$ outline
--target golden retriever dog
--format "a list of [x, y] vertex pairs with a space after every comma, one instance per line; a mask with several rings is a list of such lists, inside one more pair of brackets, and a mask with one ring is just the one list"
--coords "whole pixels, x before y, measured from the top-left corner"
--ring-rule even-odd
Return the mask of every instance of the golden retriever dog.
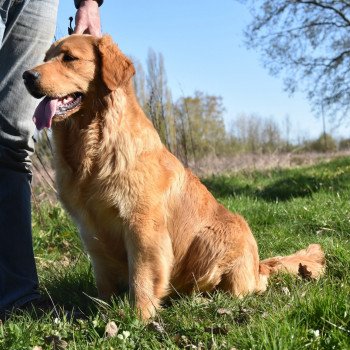
[[73, 35], [55, 42], [47, 52], [44, 63], [24, 73], [23, 77], [28, 90], [36, 98], [44, 97], [37, 108], [34, 118], [37, 128], [52, 127], [57, 185], [61, 201], [78, 226], [83, 243], [91, 258], [99, 296], [106, 301], [122, 290], [128, 290], [131, 302], [144, 320], [153, 316], [164, 298], [175, 293], [204, 292], [216, 289], [229, 292], [238, 297], [251, 293], [265, 291], [269, 274], [282, 270], [296, 275], [302, 266], [310, 276], [316, 278], [322, 274], [324, 269], [324, 254], [319, 245], [314, 244], [290, 256], [273, 258], [259, 261], [257, 244], [246, 221], [240, 216], [230, 212], [217, 202], [202, 183], [163, 145], [157, 132], [140, 107], [134, 93], [132, 79], [135, 72], [133, 64], [119, 49], [109, 35], [98, 38], [86, 35]]

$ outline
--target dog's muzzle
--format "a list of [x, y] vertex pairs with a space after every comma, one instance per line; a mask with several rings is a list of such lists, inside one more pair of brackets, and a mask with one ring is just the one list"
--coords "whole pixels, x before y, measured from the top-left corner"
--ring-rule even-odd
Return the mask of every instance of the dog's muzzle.
[[24, 83], [27, 89], [32, 96], [36, 98], [40, 98], [44, 96], [44, 94], [40, 93], [37, 85], [40, 80], [40, 73], [34, 70], [28, 70], [23, 73], [22, 78], [24, 79]]

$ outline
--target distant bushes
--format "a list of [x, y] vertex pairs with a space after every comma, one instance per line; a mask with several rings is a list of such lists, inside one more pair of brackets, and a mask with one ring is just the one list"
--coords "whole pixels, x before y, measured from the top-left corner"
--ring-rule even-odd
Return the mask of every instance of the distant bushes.
[[338, 147], [340, 151], [349, 150], [350, 150], [350, 138], [346, 138], [348, 139], [342, 139], [339, 141], [339, 145]]
[[329, 134], [325, 133], [327, 134], [322, 134], [320, 137], [315, 140], [305, 142], [303, 149], [304, 151], [323, 152], [333, 152], [337, 151], [338, 147], [336, 140]]

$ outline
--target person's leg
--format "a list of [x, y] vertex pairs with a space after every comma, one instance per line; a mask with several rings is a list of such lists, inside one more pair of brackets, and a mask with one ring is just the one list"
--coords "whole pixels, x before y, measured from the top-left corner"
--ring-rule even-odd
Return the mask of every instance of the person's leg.
[[[9, 5], [9, 0], [0, 0], [0, 43], [1, 43], [4, 35], [5, 30], [5, 26], [7, 14], [7, 8]], [[1, 48], [1, 44], [0, 45]]]
[[24, 87], [22, 73], [26, 70], [36, 65], [43, 60], [45, 52], [49, 47], [54, 35], [58, 3], [58, 0], [0, 0], [0, 67], [0, 312], [15, 306], [20, 306], [38, 297], [38, 282], [32, 246], [31, 227], [31, 198], [30, 184], [31, 174], [29, 157], [33, 150], [32, 134], [34, 130], [32, 116], [38, 101], [31, 97]]

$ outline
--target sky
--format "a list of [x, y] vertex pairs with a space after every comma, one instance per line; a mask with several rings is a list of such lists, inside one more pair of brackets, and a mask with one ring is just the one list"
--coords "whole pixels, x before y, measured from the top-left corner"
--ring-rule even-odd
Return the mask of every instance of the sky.
[[[291, 96], [283, 90], [283, 81], [281, 77], [271, 77], [263, 66], [261, 58], [258, 53], [247, 49], [244, 45], [243, 31], [251, 19], [250, 15], [246, 7], [235, 0], [191, 0], [164, 1], [159, 0], [145, 1], [138, 0], [130, 1], [105, 0], [100, 9], [102, 32], [111, 35], [124, 53], [137, 59], [146, 67], [146, 60], [149, 49], [163, 54], [168, 83], [174, 100], [182, 96], [192, 95], [197, 90], [212, 95], [221, 96], [226, 110], [224, 118], [227, 129], [231, 128], [234, 120], [241, 113], [258, 115], [262, 117], [273, 117], [279, 124], [283, 133], [286, 116], [289, 116], [291, 124], [291, 136], [294, 141], [301, 138], [316, 138], [322, 133], [322, 120], [314, 116], [310, 104], [301, 92]], [[68, 18], [75, 15], [73, 0], [60, 0], [56, 35], [57, 39], [67, 34]], [[338, 129], [333, 131], [334, 135], [348, 137], [349, 129]], [[327, 124], [329, 130], [333, 127]]]

